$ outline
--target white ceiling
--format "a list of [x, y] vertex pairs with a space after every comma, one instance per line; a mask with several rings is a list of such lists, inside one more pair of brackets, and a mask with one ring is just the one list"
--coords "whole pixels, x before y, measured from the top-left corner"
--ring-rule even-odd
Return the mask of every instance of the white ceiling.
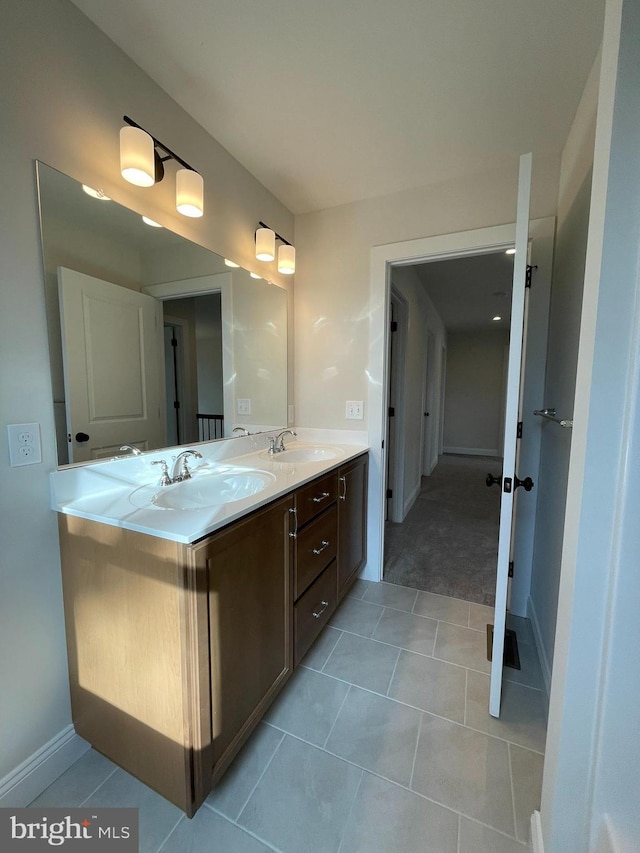
[[[447, 331], [454, 332], [477, 330], [508, 330], [510, 325], [511, 296], [513, 271], [513, 256], [501, 252], [414, 265], [423, 286], [430, 297]], [[493, 316], [501, 316], [500, 321], [493, 321]]]
[[295, 214], [445, 181], [451, 177], [499, 168], [529, 150], [537, 157], [559, 155], [601, 38], [604, 0], [261, 0], [73, 0], [106, 34]]

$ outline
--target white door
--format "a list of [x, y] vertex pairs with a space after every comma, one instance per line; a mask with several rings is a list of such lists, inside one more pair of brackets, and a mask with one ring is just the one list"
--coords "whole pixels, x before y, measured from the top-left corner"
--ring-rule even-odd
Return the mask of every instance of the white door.
[[58, 273], [69, 462], [78, 462], [115, 455], [123, 443], [134, 444], [144, 451], [166, 445], [164, 407], [164, 379], [162, 369], [162, 324], [161, 303], [149, 296], [60, 266]]
[[504, 451], [496, 587], [489, 709], [491, 716], [500, 717], [503, 661], [509, 584], [509, 564], [512, 547], [512, 537], [515, 503], [515, 484], [517, 472], [517, 427], [519, 416], [525, 316], [525, 289], [527, 272], [532, 154], [527, 154], [520, 158], [513, 281], [510, 341], [504, 428]]

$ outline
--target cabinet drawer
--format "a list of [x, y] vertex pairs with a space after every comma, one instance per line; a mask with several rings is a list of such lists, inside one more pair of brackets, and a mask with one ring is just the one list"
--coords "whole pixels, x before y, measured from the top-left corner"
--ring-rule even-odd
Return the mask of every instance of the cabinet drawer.
[[337, 499], [337, 472], [333, 471], [326, 476], [315, 480], [297, 491], [295, 495], [295, 502], [298, 528], [300, 528], [316, 515], [323, 511]]
[[337, 555], [337, 507], [334, 503], [327, 511], [307, 525], [298, 535], [296, 542], [296, 551], [294, 585], [294, 599], [295, 601]]
[[294, 666], [299, 663], [335, 610], [337, 601], [337, 567], [335, 559], [317, 579], [307, 591], [294, 606]]

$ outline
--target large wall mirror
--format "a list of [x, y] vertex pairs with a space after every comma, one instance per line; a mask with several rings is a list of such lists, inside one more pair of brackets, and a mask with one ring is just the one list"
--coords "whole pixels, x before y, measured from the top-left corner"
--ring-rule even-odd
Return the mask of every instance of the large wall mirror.
[[287, 291], [238, 268], [229, 268], [224, 259], [114, 202], [90, 195], [79, 182], [42, 163], [37, 164], [47, 312], [59, 465], [119, 455], [123, 443], [145, 450], [231, 436], [241, 427], [251, 432], [281, 427], [287, 423]]

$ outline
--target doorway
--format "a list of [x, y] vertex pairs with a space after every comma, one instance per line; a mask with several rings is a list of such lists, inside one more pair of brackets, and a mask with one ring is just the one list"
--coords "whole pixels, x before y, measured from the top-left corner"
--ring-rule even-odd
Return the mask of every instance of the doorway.
[[[494, 605], [500, 509], [500, 491], [486, 489], [485, 480], [489, 472], [499, 477], [502, 467], [501, 425], [504, 419], [504, 349], [509, 340], [510, 298], [513, 274], [513, 256], [502, 251], [409, 265], [391, 271], [390, 397], [389, 442], [390, 471], [399, 469], [405, 476], [396, 478], [386, 496], [394, 495], [395, 512], [388, 514], [385, 536], [384, 579], [393, 583], [486, 605]], [[410, 387], [421, 366], [422, 399], [406, 405], [396, 389]], [[407, 335], [405, 318], [403, 335], [394, 320], [401, 299], [414, 331]], [[447, 357], [437, 366], [435, 354], [446, 346]], [[431, 408], [435, 415], [431, 426]]]
[[[421, 264], [502, 252], [514, 244], [514, 225], [506, 225], [374, 247], [371, 251], [371, 302], [374, 307], [371, 316], [371, 340], [376, 342], [370, 351], [371, 383], [369, 396], [371, 461], [369, 488], [372, 523], [369, 527], [368, 551], [369, 557], [365, 578], [383, 580], [385, 530], [384, 523], [384, 490], [387, 385], [388, 379], [388, 326], [392, 271]], [[524, 400], [525, 422], [520, 464], [536, 480], [540, 441], [540, 431], [533, 414], [543, 396], [553, 239], [555, 220], [551, 218], [531, 221], [532, 263], [536, 263], [536, 299], [530, 304], [529, 325], [533, 333], [529, 335], [527, 345], [527, 369]], [[513, 581], [511, 593], [511, 613], [525, 616], [530, 587], [535, 505], [532, 513], [523, 513], [514, 559], [521, 569]], [[436, 339], [434, 347], [441, 360], [436, 372], [442, 377], [442, 361], [446, 339], [440, 345]], [[404, 387], [407, 401], [415, 398], [410, 377], [405, 377]], [[438, 422], [442, 420], [442, 405], [439, 412], [429, 414]], [[409, 494], [416, 484], [407, 483], [406, 488]], [[422, 402], [422, 388], [418, 399]], [[384, 347], [378, 345], [383, 339]]]

